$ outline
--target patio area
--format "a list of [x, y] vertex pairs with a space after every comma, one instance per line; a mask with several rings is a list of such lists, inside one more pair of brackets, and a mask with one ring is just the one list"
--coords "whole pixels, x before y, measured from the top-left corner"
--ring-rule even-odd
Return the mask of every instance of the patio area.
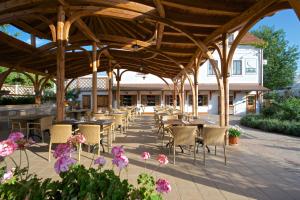
[[[170, 163], [163, 167], [157, 167], [156, 156], [161, 153], [168, 155], [168, 149], [162, 146], [161, 140], [157, 136], [157, 129], [154, 125], [153, 115], [144, 115], [137, 118], [135, 122], [131, 123], [127, 132], [122, 135], [118, 133], [116, 139], [113, 145], [124, 145], [126, 154], [129, 158], [129, 163], [128, 172], [123, 171], [120, 177], [129, 179], [130, 183], [135, 184], [137, 176], [145, 170], [144, 165], [144, 161], [140, 158], [140, 154], [145, 151], [149, 151], [151, 155], [151, 159], [146, 166], [149, 173], [153, 170], [153, 175], [158, 178], [165, 178], [170, 181], [173, 191], [163, 197], [167, 199], [264, 199], [299, 199], [300, 191], [300, 139], [281, 135], [266, 133], [252, 129], [244, 128], [245, 132], [241, 138], [240, 144], [236, 146], [227, 146], [228, 161], [227, 166], [224, 165], [221, 147], [216, 157], [212, 151], [207, 157], [206, 167], [203, 166], [202, 149], [200, 148], [197, 158], [196, 165], [193, 164], [192, 154], [187, 156], [188, 150], [183, 155], [177, 147], [176, 166], [172, 162], [172, 156], [168, 156]], [[29, 148], [30, 167], [30, 171], [35, 173], [44, 178], [49, 178], [59, 179], [53, 168], [55, 160], [48, 162], [48, 138], [46, 138], [45, 143], [38, 143]], [[81, 157], [81, 163], [88, 167], [90, 165], [92, 154], [85, 151]], [[7, 136], [7, 121], [1, 121], [1, 137]], [[108, 161], [105, 168], [109, 169], [112, 167], [111, 160], [111, 154], [101, 152], [101, 155], [105, 157]], [[231, 125], [238, 123], [238, 117], [231, 117]], [[218, 116], [209, 116], [209, 119], [217, 121]], [[17, 151], [14, 155], [17, 159], [19, 155]], [[208, 116], [200, 116], [204, 118], [208, 118]], [[78, 157], [75, 153], [73, 157]], [[21, 162], [25, 164], [25, 159]]]

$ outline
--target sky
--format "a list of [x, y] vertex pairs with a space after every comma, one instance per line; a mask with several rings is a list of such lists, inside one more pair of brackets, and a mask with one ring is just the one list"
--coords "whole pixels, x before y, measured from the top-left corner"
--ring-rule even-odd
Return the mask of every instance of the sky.
[[[297, 16], [293, 10], [285, 10], [283, 11], [277, 12], [276, 14], [270, 17], [266, 17], [264, 18], [251, 29], [254, 30], [260, 27], [259, 26], [265, 25], [270, 26], [274, 26], [276, 30], [277, 29], [282, 29], [284, 30], [286, 34], [286, 38], [289, 42], [290, 45], [297, 45], [299, 48], [299, 52], [300, 50], [300, 37], [299, 39], [300, 33], [300, 22]], [[298, 61], [298, 73], [300, 73], [300, 58]]]

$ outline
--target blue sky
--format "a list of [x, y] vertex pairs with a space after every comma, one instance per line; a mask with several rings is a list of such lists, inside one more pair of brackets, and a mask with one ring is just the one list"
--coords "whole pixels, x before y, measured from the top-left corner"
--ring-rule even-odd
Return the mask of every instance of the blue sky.
[[[283, 29], [286, 33], [286, 38], [289, 42], [290, 45], [297, 45], [300, 49], [300, 41], [299, 37], [300, 33], [300, 24], [299, 20], [297, 16], [293, 10], [283, 10], [285, 11], [281, 11], [270, 17], [266, 17], [253, 27], [252, 30], [259, 28], [259, 26], [263, 25], [274, 26], [276, 30], [277, 29]], [[298, 74], [300, 71], [300, 58], [298, 61]]]

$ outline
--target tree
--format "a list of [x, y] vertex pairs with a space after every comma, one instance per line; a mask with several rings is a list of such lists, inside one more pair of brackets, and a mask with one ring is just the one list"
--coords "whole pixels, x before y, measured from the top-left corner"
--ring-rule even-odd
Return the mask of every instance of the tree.
[[297, 66], [297, 62], [299, 55], [298, 47], [294, 45], [289, 45], [289, 43], [286, 39], [285, 31], [281, 29], [277, 30], [273, 27], [265, 26], [261, 26], [256, 30], [252, 31], [252, 34], [262, 39], [266, 42], [262, 45], [259, 45], [259, 47], [264, 48], [264, 54], [263, 52], [264, 59], [267, 59], [267, 65], [264, 66], [264, 76], [263, 78], [264, 82], [264, 86], [270, 89], [277, 89], [285, 87], [293, 84], [296, 73]]

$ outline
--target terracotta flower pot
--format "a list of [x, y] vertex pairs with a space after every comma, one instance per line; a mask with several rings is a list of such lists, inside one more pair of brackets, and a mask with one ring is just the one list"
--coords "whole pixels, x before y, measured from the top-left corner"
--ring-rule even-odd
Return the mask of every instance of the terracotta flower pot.
[[230, 136], [229, 137], [229, 144], [232, 145], [238, 144], [239, 137], [238, 139], [238, 137]]

